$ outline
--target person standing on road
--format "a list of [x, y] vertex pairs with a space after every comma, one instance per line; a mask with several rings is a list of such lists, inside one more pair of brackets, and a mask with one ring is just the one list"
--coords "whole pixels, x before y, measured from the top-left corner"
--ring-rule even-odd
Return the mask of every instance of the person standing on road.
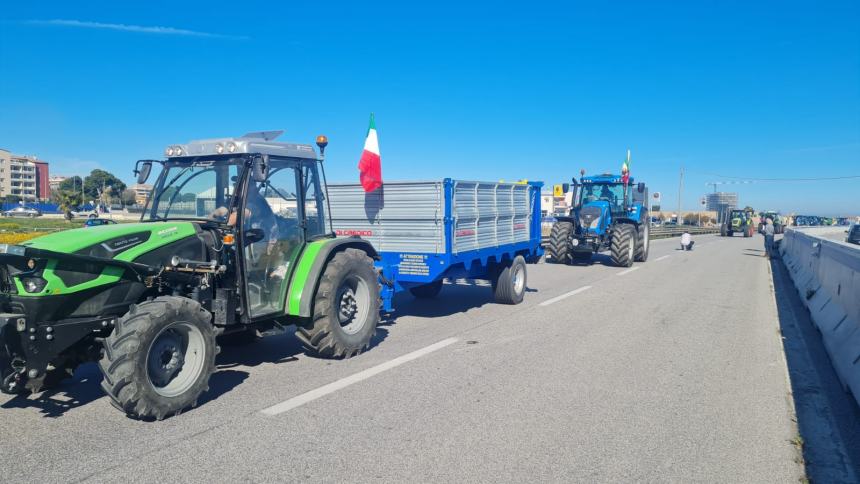
[[767, 218], [763, 227], [762, 232], [764, 239], [765, 257], [772, 257], [773, 244], [774, 240], [774, 231], [773, 222], [771, 218]]

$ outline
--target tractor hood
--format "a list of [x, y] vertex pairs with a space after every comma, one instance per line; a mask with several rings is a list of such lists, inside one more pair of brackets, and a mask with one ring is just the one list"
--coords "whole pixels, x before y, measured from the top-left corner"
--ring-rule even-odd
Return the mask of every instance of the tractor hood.
[[605, 221], [607, 217], [610, 207], [608, 202], [604, 200], [597, 200], [585, 204], [578, 209], [577, 217], [583, 230], [589, 234], [595, 234], [599, 233], [602, 225], [605, 225]]
[[21, 244], [22, 246], [62, 253], [86, 255], [97, 257], [130, 261], [145, 253], [195, 234], [197, 230], [192, 222], [151, 222], [147, 223], [115, 224], [75, 229], [55, 233], [32, 239]]

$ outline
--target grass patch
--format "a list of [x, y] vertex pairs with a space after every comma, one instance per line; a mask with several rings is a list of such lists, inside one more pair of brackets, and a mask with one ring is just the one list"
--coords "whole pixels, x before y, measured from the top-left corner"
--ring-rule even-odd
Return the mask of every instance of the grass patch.
[[31, 232], [22, 232], [14, 233], [8, 232], [4, 233], [0, 233], [0, 243], [7, 244], [18, 244], [25, 241], [47, 234], [49, 232], [43, 232], [33, 231]]
[[8, 218], [4, 217], [0, 219], [0, 233], [17, 232], [33, 232], [35, 231], [48, 232], [82, 227], [86, 219], [74, 219], [70, 222], [63, 219], [45, 218], [37, 218], [33, 219], [21, 218]]

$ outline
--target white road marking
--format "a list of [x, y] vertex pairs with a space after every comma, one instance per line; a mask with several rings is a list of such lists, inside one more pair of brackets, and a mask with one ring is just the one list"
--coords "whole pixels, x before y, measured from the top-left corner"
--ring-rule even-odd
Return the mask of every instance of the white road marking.
[[554, 303], [574, 295], [585, 291], [591, 288], [593, 286], [584, 286], [579, 288], [547, 300], [540, 303], [539, 306], [547, 306]]
[[280, 414], [296, 408], [310, 402], [391, 369], [443, 348], [457, 342], [458, 338], [449, 338], [423, 348], [362, 371], [279, 403], [261, 411], [264, 415], [272, 416]]
[[665, 255], [660, 257], [654, 260], [656, 261], [654, 262], [663, 260], [671, 256], [669, 255]]
[[620, 272], [615, 275], [621, 276], [625, 275], [639, 269], [642, 266], [636, 266], [631, 268], [630, 268]]

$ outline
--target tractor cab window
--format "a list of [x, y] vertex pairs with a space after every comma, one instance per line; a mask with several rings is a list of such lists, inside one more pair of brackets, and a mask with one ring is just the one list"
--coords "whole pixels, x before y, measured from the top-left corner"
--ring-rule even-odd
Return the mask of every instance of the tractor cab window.
[[249, 180], [242, 221], [247, 293], [251, 316], [256, 317], [284, 311], [284, 305], [289, 278], [304, 240], [304, 234], [299, 201], [299, 171], [297, 162], [272, 159], [270, 163], [269, 175], [265, 182], [256, 182]]
[[[624, 205], [624, 188], [622, 184], [587, 184], [582, 188], [581, 203], [584, 204], [597, 201], [605, 201], [609, 203], [611, 212], [622, 212]], [[628, 186], [627, 197], [631, 196], [632, 189]]]
[[306, 221], [306, 236], [310, 238], [327, 233], [325, 210], [325, 191], [322, 189], [315, 163], [303, 165], [302, 174], [302, 179], [303, 203]]
[[234, 186], [238, 178], [239, 168], [237, 164], [224, 161], [204, 161], [200, 162], [167, 163], [153, 192], [147, 212], [151, 220], [182, 219], [226, 219], [227, 213], [226, 208], [234, 192]]

